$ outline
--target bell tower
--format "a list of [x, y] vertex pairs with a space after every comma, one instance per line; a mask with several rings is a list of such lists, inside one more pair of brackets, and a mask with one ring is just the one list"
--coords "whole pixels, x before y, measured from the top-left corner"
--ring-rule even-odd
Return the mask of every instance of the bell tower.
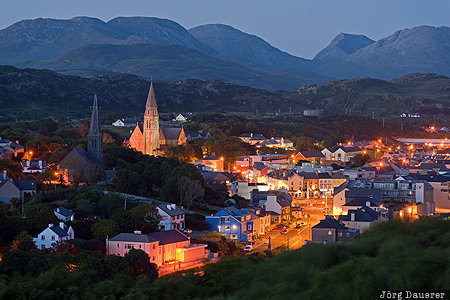
[[157, 109], [156, 98], [155, 96], [152, 81], [151, 84], [147, 99], [144, 116], [143, 132], [144, 140], [144, 146], [143, 153], [150, 155], [158, 155], [158, 149], [160, 148], [159, 137], [159, 118]]
[[103, 159], [102, 138], [103, 138], [100, 127], [98, 113], [98, 108], [97, 95], [94, 96], [94, 101], [92, 109], [91, 117], [90, 128], [88, 136], [88, 153], [91, 158], [98, 164], [103, 165]]

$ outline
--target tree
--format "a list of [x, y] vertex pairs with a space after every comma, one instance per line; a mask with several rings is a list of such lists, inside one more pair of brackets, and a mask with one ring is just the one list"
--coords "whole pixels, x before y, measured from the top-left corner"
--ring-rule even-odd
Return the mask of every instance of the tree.
[[53, 211], [50, 207], [45, 204], [36, 204], [34, 205], [25, 207], [25, 214], [27, 218], [26, 220], [28, 228], [28, 232], [33, 235], [37, 234], [46, 228], [50, 224], [57, 224], [58, 220], [55, 215]]
[[19, 233], [19, 234], [13, 242], [11, 246], [12, 251], [13, 250], [18, 250], [29, 251], [37, 249], [35, 244], [33, 241], [31, 236], [25, 231], [23, 231]]
[[218, 242], [218, 247], [224, 256], [241, 256], [245, 254], [245, 252], [240, 248], [236, 245], [235, 241], [228, 239], [227, 238], [222, 236], [220, 240]]
[[25, 272], [25, 268], [30, 257], [29, 253], [22, 250], [12, 250], [14, 251], [10, 251], [3, 255], [2, 260], [0, 264], [0, 267], [1, 273], [11, 274], [14, 272], [18, 272], [22, 274]]
[[108, 219], [104, 219], [106, 220], [101, 220], [94, 224], [91, 228], [92, 233], [95, 239], [104, 241], [107, 237], [112, 237], [120, 233], [120, 229], [116, 222], [114, 220]]
[[108, 218], [112, 216], [114, 212], [118, 210], [123, 208], [124, 200], [121, 196], [116, 194], [110, 193], [106, 194], [104, 194], [101, 198], [98, 204], [100, 212], [104, 217]]
[[125, 258], [119, 256], [113, 255], [110, 255], [106, 256], [104, 261], [105, 271], [108, 277], [119, 274], [125, 274], [129, 275], [133, 274], [133, 270], [125, 259]]
[[192, 180], [186, 177], [180, 177], [179, 180], [178, 185], [179, 197], [180, 205], [184, 205], [188, 210], [190, 208], [194, 200], [198, 200], [203, 199], [203, 198], [205, 191], [201, 184], [194, 180]]
[[65, 253], [69, 254], [69, 255], [73, 256], [77, 255], [80, 251], [80, 250], [77, 244], [73, 241], [57, 241], [57, 242], [53, 244], [51, 250], [50, 248], [50, 253], [53, 255], [59, 255]]
[[158, 275], [157, 267], [154, 263], [150, 263], [150, 259], [147, 253], [139, 249], [132, 249], [125, 255], [125, 259], [135, 275], [144, 275], [153, 281], [157, 279]]
[[148, 204], [143, 204], [145, 205], [140, 205], [131, 209], [128, 213], [133, 214], [138, 217], [138, 219], [142, 222], [141, 225], [142, 231], [147, 232], [153, 232], [158, 231], [159, 227], [160, 218], [161, 218], [156, 207], [152, 205]]
[[18, 163], [17, 162], [5, 159], [0, 159], [0, 172], [6, 171], [8, 177], [14, 180], [23, 179], [24, 175], [22, 171], [22, 166]]

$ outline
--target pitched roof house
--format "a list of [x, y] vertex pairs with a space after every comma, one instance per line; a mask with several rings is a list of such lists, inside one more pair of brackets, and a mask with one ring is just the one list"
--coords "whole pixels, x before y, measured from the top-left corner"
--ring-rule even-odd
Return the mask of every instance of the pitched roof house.
[[38, 249], [46, 249], [50, 248], [57, 242], [66, 241], [74, 239], [74, 232], [71, 226], [66, 226], [63, 222], [59, 222], [59, 226], [54, 226], [53, 224], [49, 224], [49, 226], [40, 233], [39, 233], [37, 238], [33, 238], [33, 241]]

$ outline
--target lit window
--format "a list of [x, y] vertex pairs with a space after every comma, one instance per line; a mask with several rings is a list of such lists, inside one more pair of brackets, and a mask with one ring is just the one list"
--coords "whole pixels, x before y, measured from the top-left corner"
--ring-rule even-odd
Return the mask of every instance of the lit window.
[[228, 224], [226, 227], [225, 225], [225, 230], [230, 230], [230, 226]]
[[230, 222], [230, 218], [228, 217], [229, 218], [225, 218], [225, 222]]
[[329, 237], [330, 236], [332, 235], [332, 231], [329, 230], [328, 233]]

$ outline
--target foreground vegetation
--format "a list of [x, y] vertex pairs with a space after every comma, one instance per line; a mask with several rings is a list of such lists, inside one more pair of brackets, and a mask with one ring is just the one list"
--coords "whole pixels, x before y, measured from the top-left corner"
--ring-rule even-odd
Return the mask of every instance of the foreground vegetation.
[[[65, 253], [66, 260], [59, 260], [51, 266], [34, 274], [27, 270], [12, 272], [4, 267], [8, 265], [8, 257], [4, 256], [0, 266], [0, 271], [4, 274], [0, 280], [0, 298], [43, 299], [117, 299], [121, 298], [134, 299], [313, 299], [372, 299], [378, 297], [379, 290], [442, 290], [450, 288], [450, 221], [432, 218], [419, 220], [413, 223], [392, 222], [381, 224], [374, 229], [364, 234], [361, 239], [351, 244], [335, 244], [331, 245], [311, 244], [295, 251], [285, 252], [271, 258], [265, 255], [256, 255], [226, 259], [218, 263], [205, 266], [202, 272], [191, 271], [182, 275], [176, 274], [155, 280], [153, 275], [147, 274], [133, 274], [130, 260], [111, 262], [112, 258], [100, 259], [91, 252], [76, 256], [76, 268], [68, 267], [67, 260], [75, 257]], [[110, 274], [113, 265], [116, 272]]]

